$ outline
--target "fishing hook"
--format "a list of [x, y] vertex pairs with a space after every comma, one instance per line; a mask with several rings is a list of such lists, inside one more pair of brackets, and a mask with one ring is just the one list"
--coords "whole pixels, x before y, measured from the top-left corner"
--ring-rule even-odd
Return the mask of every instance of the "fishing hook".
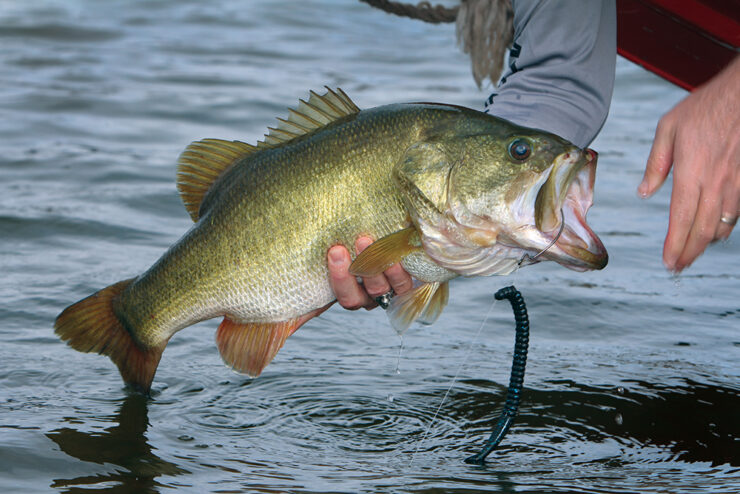
[[521, 267], [523, 262], [527, 261], [531, 262], [536, 260], [540, 256], [544, 253], [556, 243], [561, 235], [563, 231], [565, 223], [563, 210], [564, 209], [560, 208], [561, 218], [561, 224], [558, 232], [554, 239], [543, 249], [533, 257], [529, 256], [529, 254], [524, 254], [520, 260], [517, 265]]

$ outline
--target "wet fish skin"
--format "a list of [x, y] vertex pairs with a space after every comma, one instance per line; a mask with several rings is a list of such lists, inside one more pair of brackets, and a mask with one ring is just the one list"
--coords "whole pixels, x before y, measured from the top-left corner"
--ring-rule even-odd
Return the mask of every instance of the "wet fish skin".
[[[163, 350], [174, 333], [197, 322], [219, 316], [225, 316], [216, 337], [223, 357], [234, 369], [257, 376], [289, 337], [305, 321], [325, 310], [335, 299], [328, 282], [326, 250], [337, 243], [351, 248], [359, 234], [380, 239], [357, 260], [357, 275], [399, 261], [423, 283], [422, 288], [394, 300], [395, 308], [389, 311], [395, 326], [405, 329], [414, 319], [434, 320], [447, 302], [447, 280], [459, 275], [506, 273], [517, 258], [542, 248], [549, 237], [536, 229], [536, 213], [557, 207], [566, 197], [550, 198], [557, 187], [540, 187], [548, 181], [560, 156], [573, 155], [565, 165], [573, 169], [567, 175], [571, 181], [588, 163], [584, 153], [557, 136], [521, 127], [470, 109], [433, 103], [397, 104], [359, 111], [344, 93], [329, 91], [325, 96], [313, 96], [255, 147], [239, 142], [205, 140], [194, 143], [181, 155], [178, 188], [196, 224], [145, 273], [97, 292], [62, 311], [55, 324], [58, 335], [76, 349], [110, 355], [127, 383], [147, 392]], [[516, 139], [525, 141], [533, 153], [526, 160], [513, 160], [509, 146]]]

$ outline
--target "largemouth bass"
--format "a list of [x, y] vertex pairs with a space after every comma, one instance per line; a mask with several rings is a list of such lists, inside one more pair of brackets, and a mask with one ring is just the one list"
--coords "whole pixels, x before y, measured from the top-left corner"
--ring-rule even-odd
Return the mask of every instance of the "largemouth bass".
[[314, 92], [254, 146], [238, 141], [206, 139], [192, 143], [179, 157], [177, 187], [195, 225], [142, 275], [111, 285], [65, 309], [55, 321], [56, 334], [77, 350], [108, 355], [118, 367], [125, 383], [148, 392], [166, 342], [179, 330], [209, 318], [224, 317], [215, 337], [223, 359], [235, 370], [257, 377], [300, 325], [324, 311], [335, 301], [328, 281], [327, 250], [338, 243], [351, 249], [358, 235], [368, 235], [377, 240], [352, 262], [351, 272], [359, 276], [377, 274], [399, 261], [418, 282], [415, 290], [394, 298], [388, 312], [394, 326], [401, 331], [416, 320], [432, 323], [447, 303], [448, 281], [457, 276], [508, 274], [522, 264], [551, 260], [574, 270], [602, 269], [607, 263], [606, 249], [584, 220], [592, 201], [597, 153], [579, 148], [552, 134], [525, 128], [468, 108], [434, 103], [396, 104], [360, 111], [344, 92], [330, 89], [322, 96]]

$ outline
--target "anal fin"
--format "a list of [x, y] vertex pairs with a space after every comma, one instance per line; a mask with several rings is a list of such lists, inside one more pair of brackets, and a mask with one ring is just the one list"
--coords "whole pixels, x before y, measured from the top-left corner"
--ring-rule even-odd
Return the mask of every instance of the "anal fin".
[[254, 377], [259, 376], [264, 368], [271, 362], [287, 339], [291, 335], [308, 320], [322, 313], [333, 304], [329, 304], [297, 318], [276, 322], [238, 322], [226, 316], [219, 327], [216, 336], [217, 345], [224, 361], [236, 371]]
[[425, 324], [431, 324], [438, 318], [448, 301], [448, 282], [432, 282], [430, 283], [422, 283], [409, 292], [393, 298], [386, 312], [394, 329], [400, 334], [406, 331], [411, 324], [417, 320]]

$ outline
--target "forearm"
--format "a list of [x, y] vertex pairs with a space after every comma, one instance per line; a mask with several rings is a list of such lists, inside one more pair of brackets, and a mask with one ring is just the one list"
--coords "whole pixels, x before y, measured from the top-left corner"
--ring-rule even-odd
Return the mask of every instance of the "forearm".
[[509, 66], [499, 86], [486, 102], [486, 112], [524, 126], [542, 129], [559, 135], [582, 147], [586, 147], [596, 136], [607, 117], [613, 89], [616, 58], [616, 9], [614, 1], [579, 1], [575, 0], [553, 1], [514, 0], [514, 47], [510, 54]]

